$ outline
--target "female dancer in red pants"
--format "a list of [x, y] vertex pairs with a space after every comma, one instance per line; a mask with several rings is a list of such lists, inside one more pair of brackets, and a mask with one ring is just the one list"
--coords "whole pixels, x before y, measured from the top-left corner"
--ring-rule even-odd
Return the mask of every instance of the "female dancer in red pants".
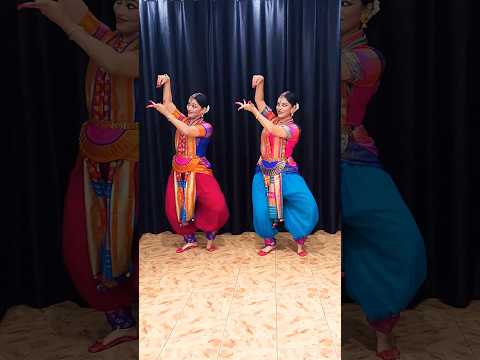
[[19, 9], [25, 8], [36, 9], [62, 29], [70, 39], [86, 52], [90, 59], [85, 78], [86, 101], [88, 109], [88, 118], [81, 128], [78, 159], [71, 173], [65, 199], [63, 230], [63, 253], [67, 269], [78, 292], [92, 308], [104, 312], [112, 329], [111, 333], [88, 348], [90, 352], [99, 352], [126, 341], [138, 339], [131, 305], [138, 300], [136, 241], [134, 234], [135, 215], [137, 211], [138, 165], [138, 124], [135, 118], [135, 99], [134, 82], [138, 77], [139, 21], [138, 0], [115, 1], [113, 8], [116, 20], [116, 30], [110, 29], [93, 15], [82, 0], [37, 0], [20, 5]]
[[168, 75], [160, 75], [157, 81], [157, 87], [163, 87], [163, 103], [156, 103], [151, 101], [147, 108], [154, 108], [167, 118], [176, 128], [175, 141], [175, 153], [172, 163], [172, 172], [169, 177], [167, 185], [165, 206], [168, 220], [175, 233], [183, 235], [185, 244], [177, 249], [177, 254], [198, 246], [195, 233], [198, 229], [204, 231], [207, 239], [207, 250], [212, 251], [216, 249], [213, 243], [217, 231], [225, 224], [229, 217], [229, 213], [224, 196], [213, 174], [210, 163], [206, 157], [206, 152], [213, 130], [212, 125], [204, 120], [204, 115], [208, 112], [209, 108], [206, 95], [200, 93], [196, 93], [190, 96], [187, 106], [187, 116], [181, 113], [173, 103], [170, 79]]

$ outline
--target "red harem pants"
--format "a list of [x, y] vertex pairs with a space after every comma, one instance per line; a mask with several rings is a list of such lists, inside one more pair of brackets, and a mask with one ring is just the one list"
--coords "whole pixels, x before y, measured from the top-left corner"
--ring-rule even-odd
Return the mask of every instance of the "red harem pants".
[[196, 173], [196, 192], [195, 215], [195, 219], [194, 223], [184, 226], [180, 226], [177, 218], [175, 198], [173, 174], [170, 174], [167, 185], [165, 204], [165, 209], [167, 218], [174, 232], [180, 235], [187, 235], [192, 234], [198, 230], [206, 232], [217, 232], [227, 221], [229, 217], [229, 211], [223, 194], [217, 181], [214, 176], [205, 174]]
[[[77, 290], [82, 298], [93, 308], [99, 311], [110, 311], [129, 306], [138, 300], [138, 240], [134, 238], [132, 251], [133, 263], [133, 270], [130, 278], [117, 286], [109, 290], [104, 293], [97, 290], [98, 281], [94, 279], [91, 269], [86, 228], [86, 218], [84, 194], [83, 167], [83, 158], [79, 156], [75, 166], [71, 173], [65, 199], [63, 233], [63, 253], [66, 266], [70, 276]], [[138, 179], [136, 174], [136, 186], [138, 192]]]

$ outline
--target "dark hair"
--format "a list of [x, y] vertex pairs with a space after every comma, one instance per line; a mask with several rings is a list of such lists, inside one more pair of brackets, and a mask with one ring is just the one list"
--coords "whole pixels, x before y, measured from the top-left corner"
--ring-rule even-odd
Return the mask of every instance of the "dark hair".
[[192, 95], [191, 94], [191, 99], [192, 98], [197, 101], [199, 105], [203, 108], [207, 107], [208, 105], [208, 100], [206, 95], [202, 93], [196, 93]]
[[372, 3], [375, 1], [373, 0], [361, 0], [363, 5], [366, 6], [370, 3]]
[[290, 105], [295, 106], [297, 103], [298, 105], [298, 99], [295, 93], [292, 92], [287, 90], [281, 94], [280, 93], [280, 97], [284, 97], [290, 104]]

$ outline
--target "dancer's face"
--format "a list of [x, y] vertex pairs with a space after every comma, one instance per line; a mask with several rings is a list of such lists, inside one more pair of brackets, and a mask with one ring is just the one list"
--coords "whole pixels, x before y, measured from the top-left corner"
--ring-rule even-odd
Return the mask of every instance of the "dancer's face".
[[197, 100], [192, 97], [190, 97], [187, 105], [187, 109], [188, 117], [192, 119], [198, 118], [203, 116], [205, 110], [197, 101]]
[[125, 35], [130, 35], [139, 32], [139, 17], [138, 0], [117, 0], [114, 5], [113, 9], [115, 14], [116, 22], [116, 29], [121, 33]]
[[363, 4], [361, 0], [342, 0], [341, 3], [341, 34], [343, 35], [359, 30], [362, 24], [361, 21], [362, 14], [367, 10]]
[[292, 116], [292, 113], [293, 107], [284, 96], [280, 96], [277, 101], [276, 109], [278, 117], [282, 119], [288, 118]]

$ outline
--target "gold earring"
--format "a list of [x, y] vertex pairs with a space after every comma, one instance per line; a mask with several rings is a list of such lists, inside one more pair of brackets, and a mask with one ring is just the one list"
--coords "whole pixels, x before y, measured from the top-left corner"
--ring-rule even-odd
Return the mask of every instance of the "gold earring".
[[367, 24], [369, 20], [369, 16], [366, 12], [362, 12], [360, 19], [361, 25], [362, 23], [361, 29], [363, 29], [367, 28]]

